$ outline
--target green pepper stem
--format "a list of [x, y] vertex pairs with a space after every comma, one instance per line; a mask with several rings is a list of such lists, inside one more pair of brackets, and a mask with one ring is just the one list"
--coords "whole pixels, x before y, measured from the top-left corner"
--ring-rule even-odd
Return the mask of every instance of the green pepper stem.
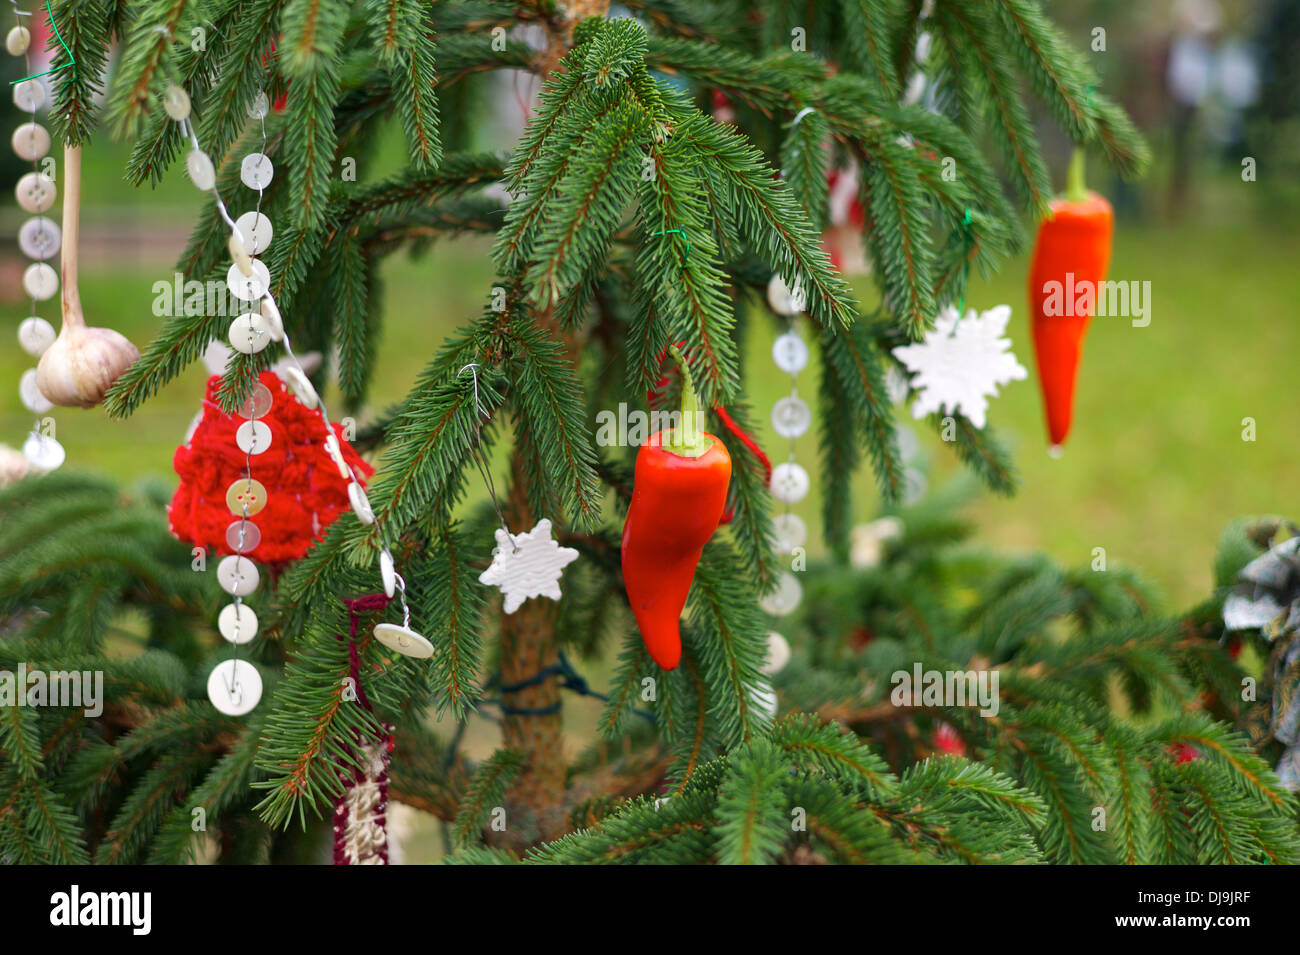
[[680, 427], [670, 430], [666, 440], [662, 446], [673, 453], [688, 457], [699, 457], [708, 450], [710, 443], [703, 436], [699, 428], [700, 408], [698, 397], [693, 385], [689, 369], [678, 348], [674, 345], [668, 351], [677, 365], [682, 379], [680, 414]]
[[1072, 153], [1067, 171], [1066, 198], [1072, 202], [1081, 202], [1087, 199], [1087, 191], [1085, 176], [1086, 150], [1081, 146], [1076, 146]]

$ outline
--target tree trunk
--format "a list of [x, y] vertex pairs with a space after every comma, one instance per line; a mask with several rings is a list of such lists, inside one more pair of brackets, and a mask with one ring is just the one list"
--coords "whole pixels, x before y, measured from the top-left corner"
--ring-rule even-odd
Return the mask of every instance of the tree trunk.
[[[496, 836], [500, 844], [520, 852], [539, 842], [558, 838], [567, 831], [566, 772], [559, 679], [551, 677], [512, 692], [503, 692], [503, 746], [524, 754], [526, 762], [507, 796], [506, 831]], [[503, 688], [530, 681], [542, 671], [558, 662], [557, 604], [543, 597], [526, 601], [514, 614], [503, 614], [500, 653], [500, 677]], [[548, 43], [538, 64], [544, 75], [554, 70], [571, 47], [573, 26], [583, 17], [606, 15], [610, 0], [571, 0], [561, 6], [561, 17], [547, 23]], [[513, 533], [528, 531], [542, 515], [534, 514], [528, 502], [526, 471], [518, 438], [511, 460], [511, 486], [504, 515]], [[570, 360], [576, 360], [581, 344], [555, 326], [550, 309], [535, 316], [539, 324], [551, 327], [565, 344]]]
[[[503, 746], [524, 754], [527, 761], [510, 792], [505, 834], [501, 837], [502, 843], [518, 851], [540, 841], [554, 839], [565, 832], [565, 764], [559, 680], [551, 677], [511, 692], [503, 692]], [[543, 597], [527, 600], [512, 614], [503, 614], [500, 653], [500, 675], [503, 688], [527, 682], [558, 661], [558, 644], [555, 626], [558, 609], [556, 603]], [[513, 533], [530, 529], [537, 519], [527, 501], [526, 480], [519, 447], [512, 454], [512, 482], [505, 515]]]

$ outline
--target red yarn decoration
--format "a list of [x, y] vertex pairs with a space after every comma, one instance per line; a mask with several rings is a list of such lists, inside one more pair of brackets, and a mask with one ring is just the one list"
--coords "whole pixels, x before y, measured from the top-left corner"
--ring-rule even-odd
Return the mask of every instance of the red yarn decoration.
[[[324, 447], [325, 426], [318, 413], [303, 406], [275, 373], [266, 371], [259, 378], [273, 396], [272, 408], [261, 420], [273, 433], [270, 448], [252, 458], [252, 476], [266, 487], [267, 506], [249, 519], [258, 526], [262, 540], [249, 556], [260, 564], [281, 565], [300, 559], [343, 510], [349, 509], [346, 482]], [[203, 415], [188, 444], [178, 447], [173, 466], [181, 481], [169, 508], [170, 530], [180, 539], [224, 555], [233, 553], [226, 540], [227, 527], [239, 517], [226, 506], [226, 492], [233, 482], [246, 477], [246, 455], [236, 446], [235, 433], [245, 419], [223, 413], [217, 401], [221, 376], [212, 376], [207, 385]], [[339, 424], [332, 425], [344, 457], [363, 484], [374, 471], [344, 440]]]

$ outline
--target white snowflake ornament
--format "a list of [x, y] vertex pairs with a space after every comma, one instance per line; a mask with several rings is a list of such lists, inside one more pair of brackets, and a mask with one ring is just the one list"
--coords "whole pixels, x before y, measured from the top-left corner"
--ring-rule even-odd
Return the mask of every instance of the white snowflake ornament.
[[892, 353], [913, 373], [911, 384], [920, 393], [912, 408], [913, 417], [918, 419], [935, 412], [963, 413], [977, 429], [985, 427], [988, 396], [997, 396], [999, 385], [1027, 378], [1027, 372], [1011, 351], [1012, 342], [1003, 336], [1011, 314], [1011, 306], [1001, 305], [979, 314], [972, 309], [960, 322], [955, 307], [946, 307], [936, 319], [935, 327], [922, 342], [895, 348]]
[[578, 551], [572, 548], [561, 547], [552, 538], [552, 526], [549, 519], [542, 519], [528, 532], [512, 535], [503, 528], [496, 530], [495, 537], [498, 546], [494, 549], [492, 565], [478, 577], [481, 584], [499, 587], [505, 596], [504, 611], [512, 614], [527, 599], [541, 595], [557, 601], [561, 598], [559, 579], [565, 566], [577, 559]]

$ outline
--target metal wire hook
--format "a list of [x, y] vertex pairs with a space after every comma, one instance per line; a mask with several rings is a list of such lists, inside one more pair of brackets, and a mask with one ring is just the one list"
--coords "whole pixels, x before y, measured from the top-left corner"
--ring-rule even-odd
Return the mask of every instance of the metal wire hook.
[[464, 365], [458, 372], [457, 378], [462, 376], [466, 369], [472, 369], [472, 373], [475, 404], [477, 410], [482, 417], [489, 417], [488, 412], [484, 409], [480, 400], [478, 382], [478, 370], [481, 366], [475, 362]]

